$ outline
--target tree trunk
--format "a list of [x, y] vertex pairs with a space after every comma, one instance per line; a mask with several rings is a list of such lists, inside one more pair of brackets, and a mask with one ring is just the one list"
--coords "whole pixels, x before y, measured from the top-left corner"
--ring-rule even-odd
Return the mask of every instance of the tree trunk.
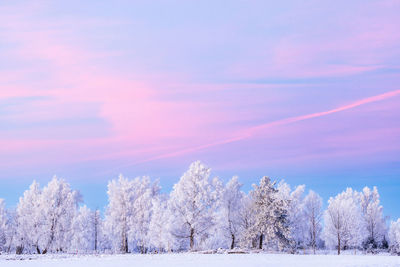
[[125, 253], [128, 253], [128, 240], [126, 236], [124, 242], [125, 240]]
[[97, 251], [97, 234], [98, 236], [97, 231], [97, 224], [95, 224], [95, 231], [94, 246], [94, 250]]
[[233, 234], [231, 234], [232, 240], [230, 249], [231, 248], [232, 250], [235, 246], [235, 235]]
[[338, 255], [340, 255], [340, 245], [341, 247], [340, 240], [340, 236], [338, 232], [337, 236], [338, 244]]
[[194, 230], [195, 229], [191, 228], [190, 233], [190, 250], [193, 250], [194, 246]]
[[314, 217], [314, 216], [313, 214], [312, 225], [312, 237], [313, 241], [312, 239], [313, 252], [314, 256], [316, 254], [316, 250], [315, 252], [316, 248], [316, 225]]
[[259, 240], [259, 249], [262, 249], [263, 239], [263, 234], [261, 234]]
[[95, 230], [94, 237], [94, 250], [97, 251], [98, 237], [98, 227], [99, 221], [98, 214], [98, 210], [96, 209], [94, 213], [94, 232]]
[[22, 245], [21, 246], [17, 246], [16, 249], [16, 253], [17, 255], [22, 254], [23, 250], [24, 249]]
[[124, 231], [122, 235], [121, 251], [123, 253], [128, 253], [128, 242], [127, 235]]
[[10, 253], [11, 249], [11, 245], [13, 244], [14, 235], [12, 235], [11, 238], [7, 251], [7, 253]]

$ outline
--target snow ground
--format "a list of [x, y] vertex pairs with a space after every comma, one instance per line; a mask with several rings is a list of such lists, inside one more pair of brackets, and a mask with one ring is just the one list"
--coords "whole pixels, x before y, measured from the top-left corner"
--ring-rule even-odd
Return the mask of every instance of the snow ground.
[[98, 267], [118, 267], [127, 266], [132, 267], [136, 266], [141, 267], [164, 267], [169, 266], [178, 267], [182, 266], [199, 267], [215, 267], [219, 266], [238, 267], [245, 267], [249, 266], [260, 267], [310, 267], [314, 266], [319, 267], [334, 267], [338, 266], [365, 267], [389, 267], [400, 266], [400, 257], [396, 256], [380, 255], [299, 255], [277, 254], [196, 254], [186, 253], [184, 254], [171, 254], [149, 255], [129, 254], [131, 255], [87, 255], [83, 256], [71, 255], [49, 255], [45, 256], [29, 255], [20, 256], [10, 255], [0, 255], [0, 267], [7, 267], [18, 266], [51, 267], [57, 266], [66, 267], [87, 267], [91, 266]]
[[63, 266], [68, 267], [92, 266], [97, 267], [123, 267], [127, 266], [154, 267], [174, 266], [175, 267], [185, 266], [196, 267], [215, 267], [219, 266], [238, 267], [253, 266], [258, 267], [289, 267], [293, 266], [306, 267], [316, 266], [329, 267], [343, 266], [360, 267], [389, 267], [400, 266], [400, 257], [384, 255], [298, 255], [276, 254], [196, 254], [184, 253], [186, 254], [171, 254], [149, 255], [132, 254], [130, 255], [87, 255], [83, 256], [71, 255], [49, 255], [45, 256], [29, 255], [20, 256], [10, 255], [0, 255], [0, 267], [22, 266], [45, 267]]

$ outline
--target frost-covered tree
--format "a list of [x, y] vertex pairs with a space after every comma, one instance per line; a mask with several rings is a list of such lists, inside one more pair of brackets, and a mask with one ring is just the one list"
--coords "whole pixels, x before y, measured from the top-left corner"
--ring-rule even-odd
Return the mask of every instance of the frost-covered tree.
[[246, 234], [247, 240], [252, 240], [256, 239], [258, 244], [258, 248], [262, 250], [264, 242], [276, 241], [280, 245], [287, 245], [290, 235], [290, 231], [287, 220], [288, 214], [288, 202], [280, 196], [277, 189], [275, 187], [275, 182], [271, 182], [270, 177], [263, 177], [261, 180], [259, 185], [253, 185], [253, 189], [250, 193], [253, 202], [254, 216], [254, 224], [247, 230]]
[[278, 191], [278, 195], [282, 198], [287, 205], [288, 216], [287, 217], [287, 221], [290, 231], [290, 238], [292, 241], [294, 249], [300, 248], [304, 248], [306, 245], [306, 240], [307, 228], [304, 211], [304, 199], [303, 194], [305, 189], [305, 185], [298, 185], [292, 192], [289, 185], [281, 180], [277, 187]]
[[324, 236], [327, 246], [337, 246], [338, 255], [342, 249], [351, 248], [355, 248], [361, 245], [363, 234], [364, 236], [364, 228], [362, 215], [359, 202], [359, 194], [348, 187], [345, 191], [339, 194], [334, 198], [331, 197], [328, 201], [328, 207], [324, 214], [324, 219], [325, 225], [324, 232]]
[[376, 248], [382, 242], [386, 232], [386, 226], [385, 219], [383, 215], [383, 208], [380, 204], [379, 194], [377, 188], [374, 186], [372, 190], [365, 186], [363, 190], [360, 194], [360, 201], [361, 209], [366, 230], [367, 235], [364, 239], [364, 247], [369, 249]]
[[152, 203], [152, 215], [149, 228], [149, 232], [148, 237], [150, 246], [157, 252], [170, 251], [173, 246], [173, 240], [168, 226], [170, 217], [170, 213], [168, 209], [168, 200], [166, 195], [160, 195], [157, 197], [153, 198]]
[[29, 190], [25, 191], [24, 196], [21, 198], [17, 207], [17, 221], [18, 245], [17, 252], [22, 252], [24, 249], [29, 252], [44, 253], [48, 252], [65, 251], [69, 248], [72, 232], [71, 224], [81, 197], [79, 193], [71, 189], [69, 184], [62, 179], [54, 177], [42, 191], [38, 183], [34, 181]]
[[393, 221], [391, 222], [388, 234], [389, 240], [389, 248], [391, 252], [396, 254], [400, 255], [400, 219], [396, 220], [398, 221]]
[[72, 221], [72, 230], [71, 243], [70, 250], [74, 252], [88, 252], [94, 250], [95, 240], [95, 223], [94, 219], [95, 219], [94, 213], [90, 209], [85, 206], [81, 206], [79, 210], [75, 216]]
[[254, 208], [254, 203], [250, 196], [246, 194], [244, 194], [240, 204], [239, 215], [239, 224], [241, 231], [239, 235], [239, 243], [240, 247], [246, 247], [250, 246], [254, 248], [256, 246], [255, 242], [256, 242], [255, 236], [251, 234], [253, 230], [255, 223], [256, 212]]
[[221, 208], [219, 212], [221, 216], [221, 222], [219, 226], [223, 232], [225, 236], [230, 240], [229, 244], [230, 250], [237, 246], [238, 241], [241, 229], [241, 213], [244, 194], [241, 190], [242, 184], [238, 182], [238, 177], [234, 176], [225, 186], [224, 191], [223, 189]]
[[115, 251], [126, 253], [129, 251], [128, 244], [128, 239], [129, 223], [130, 219], [133, 215], [132, 204], [134, 200], [134, 196], [133, 192], [134, 190], [132, 181], [129, 180], [122, 175], [121, 174], [117, 180], [113, 180], [108, 183], [108, 190], [107, 192], [109, 201], [106, 213], [106, 225], [109, 236], [113, 247]]
[[182, 245], [184, 249], [188, 244], [191, 251], [203, 240], [208, 237], [208, 231], [214, 226], [215, 222], [213, 217], [216, 201], [213, 192], [213, 187], [209, 177], [210, 175], [210, 169], [204, 165], [199, 160], [190, 165], [189, 169], [183, 174], [178, 183], [174, 185], [173, 189], [170, 195], [169, 203], [169, 207], [171, 214], [170, 230], [173, 236], [179, 240], [184, 241]]
[[[224, 224], [226, 220], [224, 217], [224, 192], [225, 188], [223, 183], [218, 177], [214, 177], [211, 182], [211, 197], [214, 201], [211, 217], [214, 219], [214, 223], [206, 233], [206, 234], [202, 236], [201, 243], [201, 247], [205, 249], [228, 248], [227, 243], [227, 238], [226, 233], [224, 228]], [[230, 238], [228, 235], [228, 239]]]
[[312, 247], [314, 255], [317, 245], [317, 243], [320, 238], [320, 234], [322, 229], [321, 222], [322, 217], [323, 213], [322, 208], [322, 198], [318, 194], [311, 190], [310, 190], [308, 194], [304, 200], [304, 217], [306, 224], [308, 232], [308, 244]]
[[44, 229], [45, 222], [42, 197], [42, 191], [36, 181], [33, 181], [29, 189], [25, 191], [23, 195], [20, 199], [16, 210], [17, 232], [18, 239], [17, 243], [17, 253], [22, 253], [23, 249], [29, 252], [35, 252], [39, 254], [45, 249], [46, 243]]
[[152, 204], [152, 198], [156, 196], [159, 192], [158, 182], [151, 184], [149, 177], [138, 177], [132, 180], [127, 179], [120, 175], [119, 179], [109, 182], [108, 189], [109, 202], [106, 217], [106, 227], [109, 232], [111, 242], [112, 241], [114, 250], [126, 253], [130, 251], [128, 244], [134, 247], [130, 250], [137, 249], [144, 254], [148, 250], [148, 235], [151, 218]]
[[5, 203], [3, 199], [0, 199], [0, 253], [3, 252], [7, 251], [7, 239], [9, 238], [8, 235], [9, 221], [6, 208], [5, 207]]
[[150, 245], [149, 235], [150, 225], [152, 213], [152, 209], [153, 199], [158, 196], [160, 189], [157, 181], [152, 184], [149, 177], [146, 176], [141, 178], [137, 178], [133, 180], [134, 186], [134, 194], [132, 206], [132, 214], [134, 215], [129, 218], [129, 235], [136, 244], [136, 248], [142, 253], [146, 253]]
[[113, 243], [110, 238], [109, 229], [105, 220], [100, 217], [100, 211], [96, 210], [94, 215], [95, 217], [95, 251], [111, 251], [113, 247]]
[[17, 238], [17, 234], [16, 213], [15, 209], [10, 209], [12, 210], [5, 209], [6, 224], [5, 231], [6, 241], [4, 249], [5, 252], [9, 253], [15, 249], [15, 246]]
[[70, 238], [72, 234], [72, 230], [71, 225], [78, 205], [81, 201], [81, 196], [78, 191], [73, 191], [65, 180], [54, 177], [43, 190], [41, 199], [42, 213], [44, 220], [43, 228], [44, 227], [43, 234], [45, 238], [45, 245], [43, 253], [46, 253], [47, 251], [58, 252], [66, 251], [70, 245]]

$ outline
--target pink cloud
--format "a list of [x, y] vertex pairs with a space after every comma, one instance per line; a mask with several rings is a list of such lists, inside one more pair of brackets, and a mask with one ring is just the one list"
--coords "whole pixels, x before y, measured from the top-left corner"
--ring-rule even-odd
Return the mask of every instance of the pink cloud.
[[[91, 159], [126, 155], [145, 156], [149, 153], [165, 151], [165, 142], [179, 142], [178, 138], [195, 139], [209, 141], [209, 136], [202, 130], [209, 124], [223, 120], [225, 114], [208, 111], [210, 107], [206, 103], [182, 101], [167, 101], [162, 99], [162, 90], [163, 84], [141, 77], [121, 75], [108, 67], [100, 64], [93, 65], [93, 60], [107, 56], [97, 52], [93, 52], [68, 44], [64, 41], [66, 32], [59, 30], [36, 29], [22, 19], [13, 24], [9, 21], [9, 32], [1, 35], [4, 39], [18, 44], [11, 51], [10, 55], [22, 61], [34, 62], [34, 66], [26, 66], [21, 76], [21, 71], [8, 71], [8, 77], [24, 77], [24, 74], [43, 69], [46, 73], [45, 79], [39, 82], [8, 85], [0, 85], [0, 98], [40, 96], [49, 97], [49, 100], [38, 101], [32, 105], [27, 113], [6, 115], [15, 120], [34, 122], [51, 119], [76, 118], [85, 110], [85, 105], [93, 103], [99, 106], [98, 114], [92, 114], [99, 117], [110, 123], [110, 135], [106, 137], [83, 138], [76, 140], [62, 139], [47, 140], [20, 138], [16, 137], [0, 140], [9, 151], [20, 152], [27, 150], [66, 149], [66, 147], [77, 149], [75, 160], [84, 159]], [[100, 146], [105, 150], [109, 151], [109, 156], [92, 153]], [[70, 109], [60, 108], [70, 105]], [[39, 28], [46, 28], [44, 24]], [[147, 145], [146, 149], [140, 148]]]

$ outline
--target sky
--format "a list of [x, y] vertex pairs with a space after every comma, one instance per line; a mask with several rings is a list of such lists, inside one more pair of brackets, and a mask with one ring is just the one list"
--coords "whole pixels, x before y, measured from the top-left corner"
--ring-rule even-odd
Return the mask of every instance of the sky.
[[349, 187], [360, 190], [365, 186], [378, 186], [385, 212], [392, 220], [400, 217], [400, 44], [400, 0], [360, 1], [235, 1], [18, 1], [0, 1], [0, 197], [5, 199], [8, 207], [15, 207], [19, 198], [34, 179], [44, 185], [55, 175], [68, 181], [74, 189], [80, 190], [88, 207], [103, 209], [107, 204], [107, 182], [121, 174], [130, 178], [146, 175], [159, 180], [164, 192], [168, 192], [193, 161], [200, 160], [212, 169], [212, 174], [226, 181], [237, 174], [246, 192], [264, 175], [276, 180], [283, 179], [293, 186], [301, 184], [319, 193], [325, 201]]

